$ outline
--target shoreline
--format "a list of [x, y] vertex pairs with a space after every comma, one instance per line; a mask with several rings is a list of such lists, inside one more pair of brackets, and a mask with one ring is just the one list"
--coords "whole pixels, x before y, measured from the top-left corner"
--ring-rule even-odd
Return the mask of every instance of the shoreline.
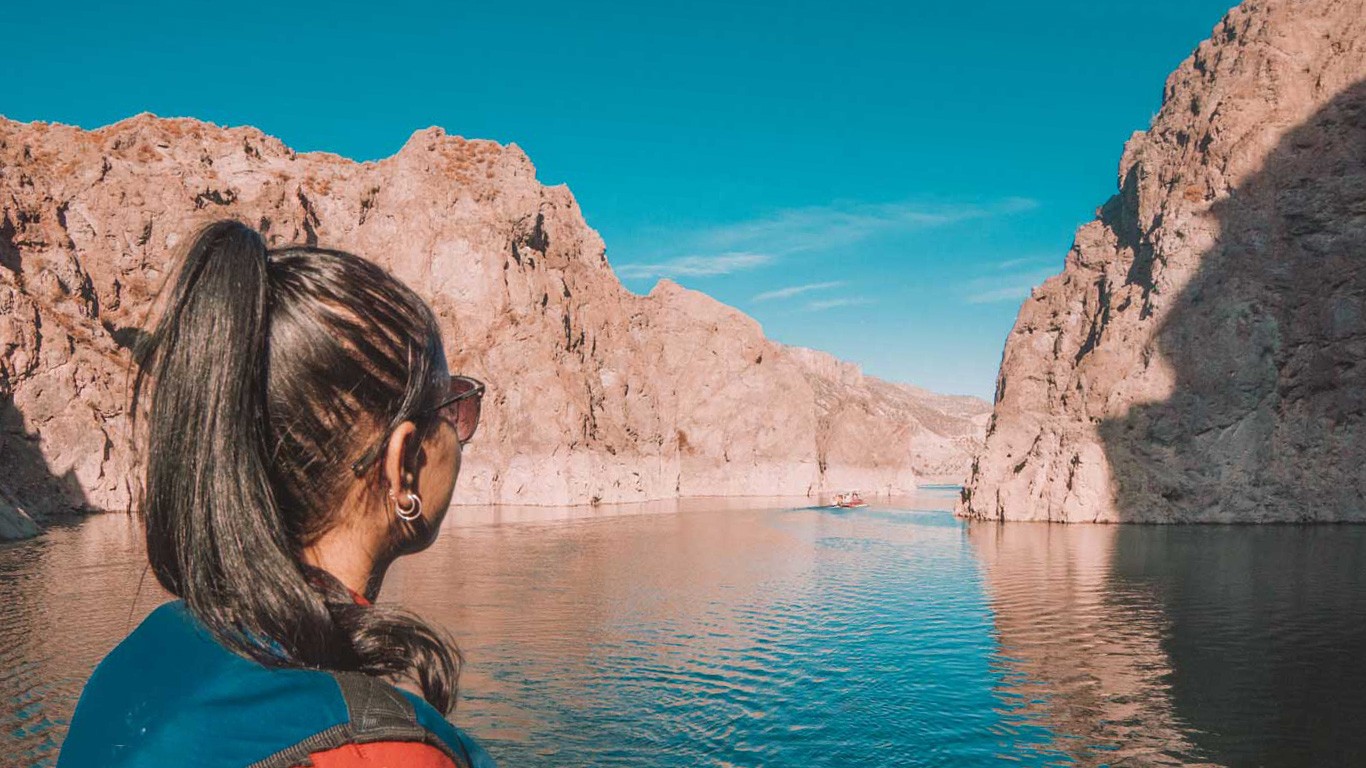
[[[732, 512], [771, 509], [832, 509], [833, 505], [822, 503], [820, 497], [796, 495], [730, 495], [726, 496], [689, 496], [634, 502], [556, 505], [455, 503], [449, 507], [441, 528], [467, 528], [503, 525], [541, 524], [699, 512]], [[949, 483], [927, 483], [917, 486], [916, 492], [886, 495], [867, 495], [873, 509], [880, 506], [927, 512], [934, 511], [951, 515], [967, 527], [984, 528], [1003, 525], [1072, 528], [1092, 526], [1122, 528], [1131, 526], [1143, 528], [1292, 528], [1366, 525], [1366, 521], [1351, 520], [1251, 521], [1105, 521], [1008, 520], [965, 517], [957, 512], [957, 496], [963, 486]], [[133, 517], [137, 514], [132, 510], [116, 509], [68, 513], [46, 519], [37, 534], [28, 538], [0, 540], [0, 548], [42, 539], [49, 530], [79, 526], [92, 517], [117, 514]]]

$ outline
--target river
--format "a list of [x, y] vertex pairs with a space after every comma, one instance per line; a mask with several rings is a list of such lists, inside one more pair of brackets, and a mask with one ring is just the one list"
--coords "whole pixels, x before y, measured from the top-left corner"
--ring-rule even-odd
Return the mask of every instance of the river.
[[[433, 547], [396, 565], [381, 594], [450, 629], [467, 659], [455, 721], [481, 741], [504, 767], [624, 766], [1087, 765], [1349, 765], [1366, 758], [1366, 526], [1172, 527], [963, 523], [951, 516], [953, 489], [927, 489], [916, 496], [853, 511], [730, 499], [599, 509], [454, 508]], [[84, 680], [96, 663], [164, 597], [145, 567], [137, 522], [119, 513], [53, 529], [40, 539], [0, 546], [0, 765], [52, 766]]]

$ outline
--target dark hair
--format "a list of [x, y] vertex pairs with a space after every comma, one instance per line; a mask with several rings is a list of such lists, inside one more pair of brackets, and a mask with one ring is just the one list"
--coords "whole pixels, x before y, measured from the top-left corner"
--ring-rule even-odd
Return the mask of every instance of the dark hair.
[[[268, 248], [260, 233], [237, 221], [222, 220], [199, 230], [163, 289], [164, 309], [137, 349], [131, 411], [135, 422], [150, 379], [142, 503], [149, 563], [160, 584], [184, 601], [220, 642], [239, 653], [267, 665], [360, 671], [391, 679], [406, 677], [418, 683], [425, 699], [444, 713], [453, 708], [461, 659], [455, 646], [431, 626], [398, 609], [358, 605], [339, 581], [302, 563], [301, 551], [329, 528], [346, 491], [357, 479], [350, 466], [375, 441], [407, 419], [419, 424], [418, 443], [435, 418], [419, 414], [436, 397], [446, 365], [435, 314], [418, 295], [379, 266], [346, 252], [310, 247]], [[367, 499], [379, 497], [383, 462], [375, 462], [366, 474]]]

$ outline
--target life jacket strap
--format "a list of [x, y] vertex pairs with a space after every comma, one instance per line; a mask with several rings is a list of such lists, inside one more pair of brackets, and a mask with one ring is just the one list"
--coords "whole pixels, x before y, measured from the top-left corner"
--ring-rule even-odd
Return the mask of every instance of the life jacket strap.
[[337, 748], [344, 745], [390, 741], [426, 743], [442, 751], [460, 768], [468, 768], [473, 762], [463, 744], [457, 744], [461, 754], [454, 753], [451, 745], [419, 723], [416, 712], [411, 702], [387, 682], [359, 672], [333, 672], [332, 675], [338, 684], [349, 713], [348, 721], [315, 734], [252, 765], [248, 768], [289, 768], [308, 764], [311, 753]]

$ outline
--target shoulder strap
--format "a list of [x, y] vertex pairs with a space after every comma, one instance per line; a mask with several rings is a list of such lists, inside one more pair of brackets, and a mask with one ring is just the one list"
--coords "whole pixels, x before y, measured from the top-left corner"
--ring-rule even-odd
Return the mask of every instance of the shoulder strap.
[[348, 722], [331, 727], [253, 764], [248, 768], [288, 768], [308, 764], [309, 754], [351, 744], [387, 741], [420, 742], [436, 747], [448, 756], [460, 768], [468, 768], [474, 762], [462, 743], [450, 744], [420, 724], [413, 704], [395, 688], [384, 681], [359, 672], [333, 672], [349, 713]]

